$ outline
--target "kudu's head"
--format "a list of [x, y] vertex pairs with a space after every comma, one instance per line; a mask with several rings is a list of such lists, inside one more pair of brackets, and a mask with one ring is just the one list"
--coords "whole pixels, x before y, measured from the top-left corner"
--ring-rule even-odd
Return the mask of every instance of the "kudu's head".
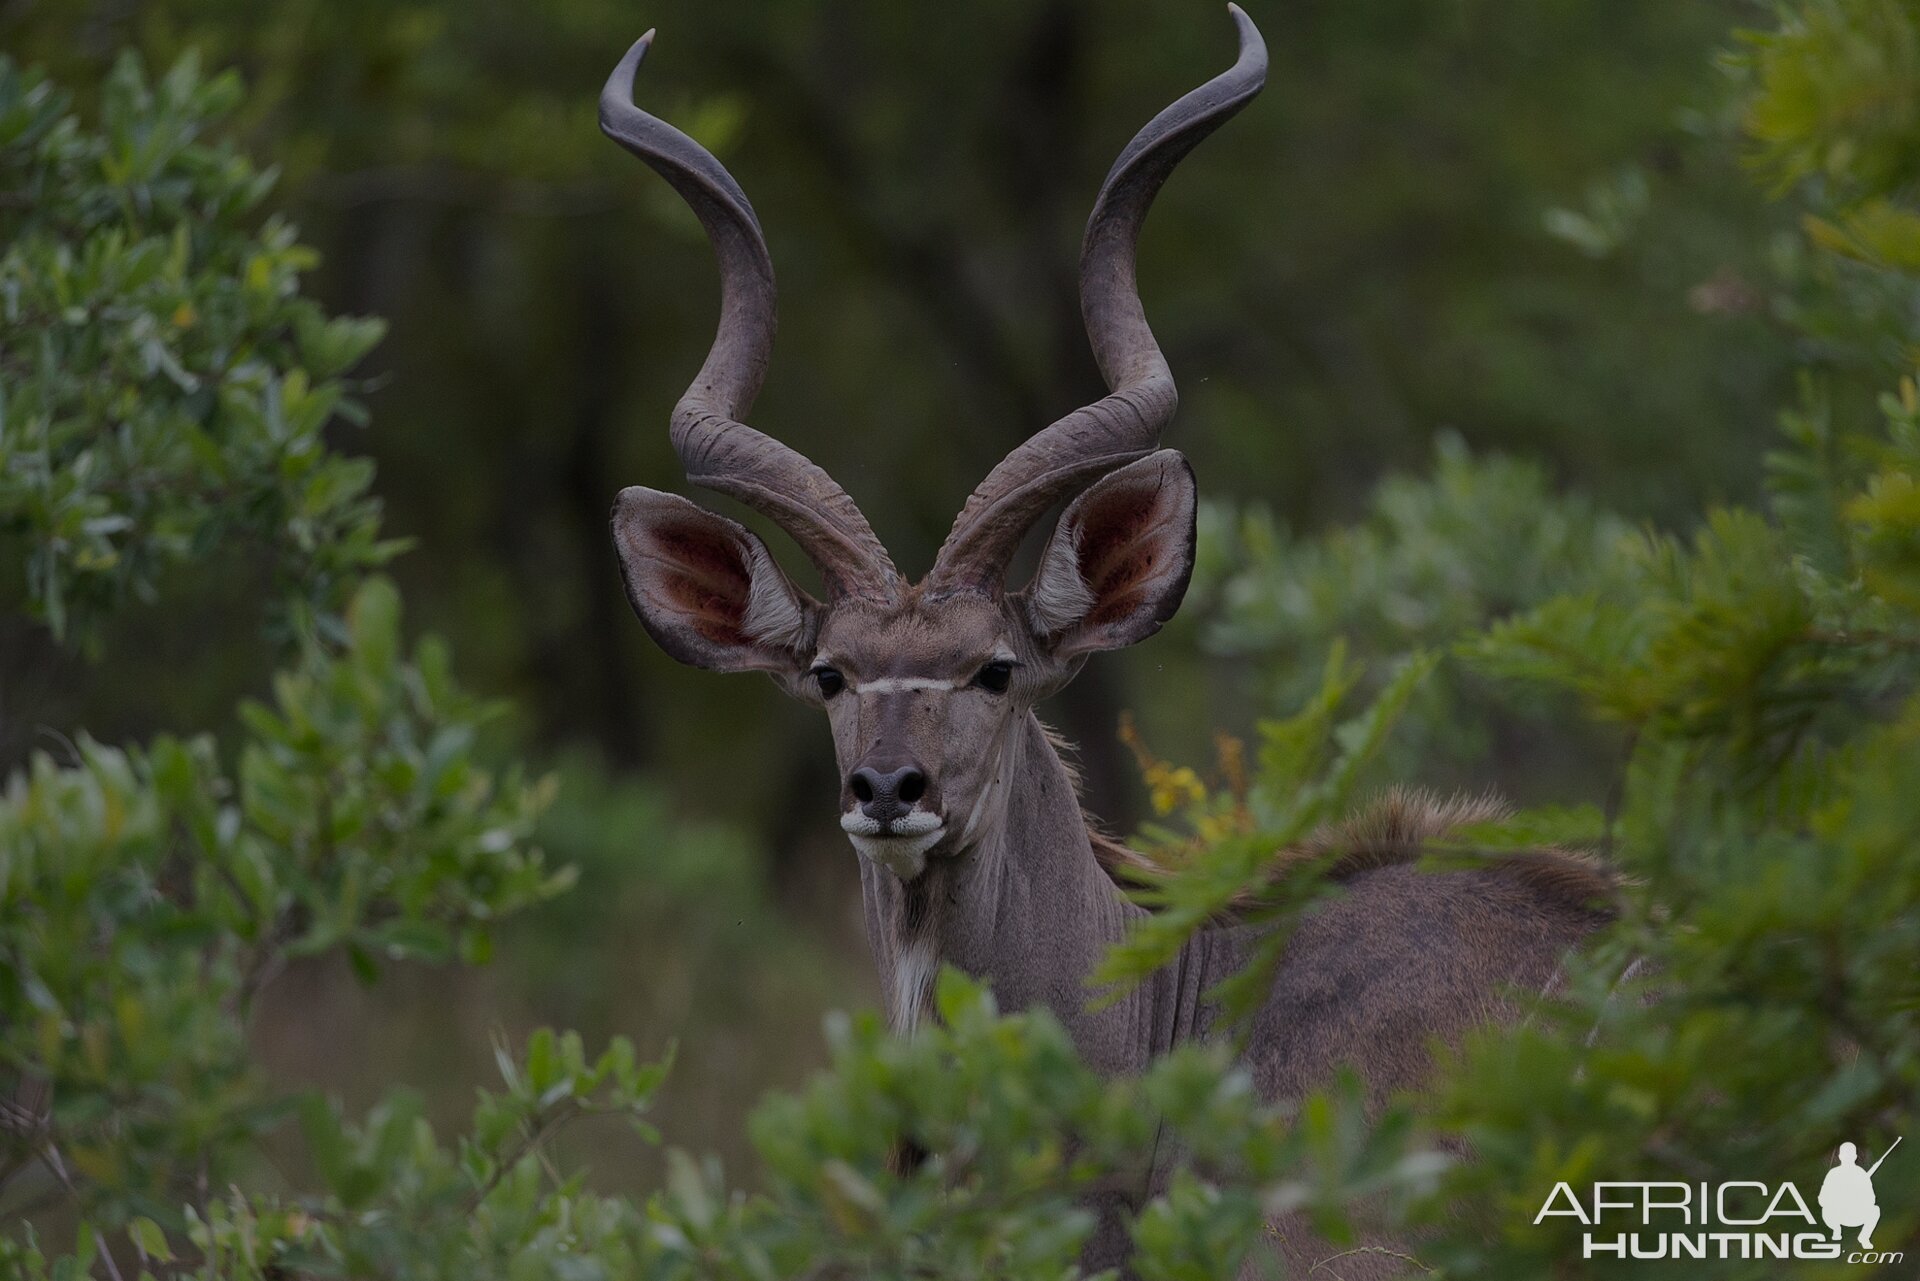
[[[1263, 41], [1246, 14], [1230, 4], [1241, 42], [1236, 65], [1158, 114], [1121, 153], [1099, 193], [1085, 236], [1081, 267], [1081, 309], [1109, 394], [1035, 434], [998, 464], [967, 501], [925, 579], [908, 584], [848, 494], [811, 460], [741, 422], [761, 385], [776, 324], [772, 264], [751, 205], [719, 161], [684, 134], [633, 105], [633, 79], [653, 35], [640, 39], [612, 73], [599, 104], [602, 130], [661, 174], [694, 209], [712, 241], [722, 275], [721, 319], [708, 359], [672, 414], [671, 437], [690, 482], [740, 500], [780, 524], [821, 572], [824, 602], [795, 587], [754, 533], [679, 496], [634, 486], [619, 493], [612, 526], [630, 601], [650, 635], [676, 660], [717, 671], [767, 671], [793, 695], [827, 709], [841, 772], [840, 822], [862, 855], [909, 881], [934, 857], [965, 854], [994, 826], [1005, 804], [1018, 734], [1035, 702], [1065, 685], [1088, 654], [1129, 645], [1155, 632], [1179, 607], [1194, 560], [1195, 481], [1184, 457], [1158, 444], [1177, 402], [1174, 383], [1137, 298], [1134, 257], [1140, 227], [1155, 194], [1179, 160], [1261, 89], [1267, 64]], [[1056, 503], [1069, 499], [1030, 582], [1016, 591], [1005, 583], [1009, 562], [1030, 527]]]

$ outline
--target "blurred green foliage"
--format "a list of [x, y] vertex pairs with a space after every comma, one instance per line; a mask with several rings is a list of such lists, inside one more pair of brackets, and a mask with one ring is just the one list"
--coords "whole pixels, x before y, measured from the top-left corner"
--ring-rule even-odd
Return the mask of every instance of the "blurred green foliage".
[[[1524, 468], [1445, 455], [1431, 480], [1388, 482], [1370, 524], [1288, 548], [1263, 514], [1213, 513], [1211, 562], [1224, 567], [1211, 638], [1297, 697], [1299, 660], [1331, 648], [1326, 676], [1295, 717], [1265, 723], [1254, 769], [1209, 787], [1196, 770], [1161, 799], [1179, 821], [1155, 835], [1179, 862], [1146, 896], [1163, 911], [1108, 963], [1105, 980], [1138, 980], [1193, 926], [1248, 890], [1283, 928], [1321, 893], [1306, 876], [1269, 884], [1262, 853], [1302, 834], [1296, 813], [1352, 791], [1348, 765], [1408, 701], [1404, 686], [1432, 662], [1416, 656], [1336, 728], [1358, 682], [1338, 636], [1351, 631], [1379, 652], [1441, 643], [1441, 773], [1486, 745], [1459, 730], [1460, 688], [1505, 691], [1497, 716], [1581, 713], [1601, 749], [1558, 800], [1470, 832], [1427, 856], [1436, 868], [1470, 865], [1546, 842], [1600, 850], [1627, 875], [1619, 921], [1527, 1028], [1484, 1033], [1443, 1074], [1428, 1117], [1475, 1149], [1401, 1224], [1433, 1233], [1418, 1250], [1422, 1264], [1458, 1276], [1580, 1275], [1581, 1229], [1561, 1218], [1525, 1230], [1552, 1186], [1615, 1179], [1814, 1181], [1842, 1137], [1876, 1153], [1915, 1128], [1920, 1098], [1920, 833], [1910, 800], [1920, 764], [1920, 597], [1913, 580], [1920, 553], [1920, 393], [1907, 373], [1874, 406], [1847, 405], [1816, 375], [1783, 414], [1762, 505], [1710, 508], [1689, 537], [1629, 529], [1579, 497], [1552, 495]], [[1757, 69], [1748, 103], [1756, 169], [1809, 180], [1811, 242], [1833, 251], [1830, 219], [1866, 200], [1910, 210], [1915, 189], [1897, 157], [1911, 147], [1920, 80], [1905, 54], [1920, 45], [1920, 12], [1909, 5], [1811, 5], [1784, 8], [1779, 31], [1749, 38]], [[1911, 1253], [1920, 1241], [1920, 1174], [1890, 1164], [1881, 1173], [1879, 1246]], [[1690, 1260], [1634, 1263], [1635, 1276], [1824, 1276], [1820, 1262]], [[1857, 297], [1860, 268], [1888, 274], [1882, 295], [1911, 292], [1915, 281], [1897, 255], [1804, 275], [1801, 288]], [[1883, 326], [1855, 355], [1861, 368], [1915, 347], [1910, 313], [1855, 317]], [[1249, 1009], [1264, 985], [1261, 967], [1221, 986], [1229, 1008]], [[1402, 592], [1451, 570], [1409, 609]], [[1288, 751], [1307, 727], [1318, 752]], [[1474, 493], [1475, 472], [1502, 480]]]
[[[1498, 455], [1475, 457], [1456, 436], [1445, 435], [1428, 473], [1387, 477], [1376, 490], [1363, 521], [1313, 537], [1294, 536], [1265, 504], [1205, 506], [1193, 594], [1205, 653], [1246, 669], [1262, 707], [1295, 709], [1323, 691], [1322, 671], [1335, 644], [1358, 666], [1351, 681], [1373, 694], [1396, 658], [1410, 651], [1436, 647], [1560, 594], [1594, 588], [1619, 576], [1634, 527], [1581, 495], [1557, 493], [1538, 464]], [[1384, 775], [1448, 787], [1484, 787], [1489, 777], [1536, 794], [1565, 786], [1592, 768], [1605, 746], [1573, 731], [1564, 713], [1534, 693], [1518, 699], [1466, 668], [1450, 665], [1415, 691], [1411, 721], [1381, 747]]]
[[[1576, 795], [1461, 834], [1427, 852], [1435, 870], [1474, 865], [1549, 843], [1602, 851], [1626, 876], [1618, 925], [1570, 969], [1565, 996], [1539, 1003], [1529, 1026], [1485, 1031], [1442, 1073], [1427, 1119], [1472, 1142], [1476, 1159], [1456, 1166], [1399, 1220], [1403, 1232], [1430, 1231], [1418, 1258], [1447, 1276], [1579, 1275], [1580, 1230], [1563, 1219], [1524, 1230], [1558, 1181], [1744, 1179], [1811, 1186], [1842, 1137], [1878, 1153], [1920, 1121], [1920, 858], [1920, 825], [1910, 801], [1920, 756], [1920, 597], [1911, 590], [1917, 556], [1920, 395], [1905, 377], [1874, 422], [1787, 415], [1788, 445], [1773, 456], [1769, 507], [1710, 511], [1692, 539], [1647, 535], [1620, 541], [1610, 570], [1496, 622], [1463, 628], [1449, 659], [1508, 688], [1557, 690], [1618, 743], [1618, 766], [1594, 769]], [[1175, 821], [1149, 831], [1170, 870], [1141, 895], [1159, 913], [1109, 956], [1102, 982], [1137, 982], [1238, 896], [1255, 895], [1250, 916], [1277, 926], [1244, 971], [1215, 990], [1230, 1012], [1256, 1009], [1298, 915], [1333, 890], [1305, 872], [1270, 881], [1271, 852], [1346, 809], [1367, 784], [1367, 760], [1437, 660], [1415, 654], [1350, 714], [1358, 673], [1338, 643], [1319, 691], [1295, 717], [1263, 723], [1253, 769], [1210, 787], [1192, 770], [1162, 798]], [[1911, 1251], [1920, 1241], [1920, 1175], [1890, 1166], [1880, 1173], [1881, 1247]], [[1822, 1265], [1736, 1259], [1635, 1264], [1636, 1276], [1823, 1276]], [[1179, 770], [1153, 761], [1149, 779]]]
[[[33, 196], [3, 201], [0, 515], [54, 671], [99, 673], [38, 706], [104, 732], [30, 759], [0, 800], [0, 1267], [23, 1276], [1072, 1276], [1091, 1189], [1139, 1168], [1165, 1133], [1193, 1158], [1132, 1223], [1143, 1277], [1212, 1278], [1265, 1251], [1264, 1216], [1302, 1210], [1337, 1245], [1384, 1222], [1440, 1276], [1578, 1275], [1578, 1241], [1527, 1222], [1556, 1180], [1812, 1177], [1842, 1135], [1874, 1151], [1913, 1126], [1920, 1089], [1920, 834], [1909, 798], [1920, 767], [1920, 427], [1906, 250], [1920, 18], [1909, 5], [1807, 2], [1729, 57], [1737, 103], [1706, 89], [1698, 46], [1726, 24], [1710, 7], [1313, 6], [1276, 89], [1288, 123], [1223, 139], [1221, 172], [1170, 188], [1154, 299], [1214, 457], [1232, 475], [1310, 477], [1212, 509], [1191, 637], [1247, 674], [1265, 710], [1251, 757], [1228, 741], [1218, 780], [1147, 757], [1158, 912], [1099, 977], [1135, 979], [1229, 899], [1251, 891], [1272, 943], [1219, 996], [1244, 1010], [1320, 882], [1267, 879], [1268, 859], [1389, 776], [1511, 779], [1535, 805], [1431, 854], [1448, 867], [1545, 841], [1596, 846], [1632, 874], [1619, 922], [1525, 1029], [1486, 1034], [1447, 1064], [1432, 1096], [1369, 1115], [1353, 1080], [1284, 1106], [1261, 1104], [1220, 1047], [1188, 1047], [1136, 1081], [1097, 1080], [1046, 1013], [996, 1014], [988, 993], [944, 975], [938, 1026], [901, 1042], [868, 1017], [834, 1021], [826, 1071], [764, 1102], [747, 1125], [760, 1191], [677, 1149], [635, 1195], [590, 1186], [557, 1131], [598, 1115], [650, 1130], [674, 1087], [626, 1043], [535, 1031], [447, 1142], [427, 1101], [381, 1082], [364, 1120], [261, 1069], [260, 1021], [299, 1024], [320, 1057], [341, 1055], [338, 1028], [262, 996], [272, 975], [333, 960], [372, 983], [391, 959], [482, 961], [499, 938], [551, 1008], [617, 1022], [636, 988], [704, 1031], [679, 985], [739, 1002], [738, 1025], [793, 1024], [831, 969], [790, 926], [783, 867], [733, 828], [686, 823], [683, 786], [634, 783], [587, 753], [562, 758], [578, 789], [539, 830], [589, 884], [549, 933], [500, 919], [565, 887], [532, 842], [551, 789], [483, 768], [488, 710], [454, 688], [444, 646], [404, 643], [368, 464], [332, 450], [321, 431], [364, 397], [410, 429], [376, 435], [396, 510], [431, 550], [392, 569], [498, 687], [537, 692], [522, 726], [580, 725], [614, 759], [639, 706], [675, 727], [674, 700], [614, 651], [600, 507], [620, 468], [664, 472], [662, 442], [614, 446], [611, 423], [658, 420], [676, 377], [622, 360], [607, 335], [691, 369], [705, 264], [670, 201], [602, 185], [578, 80], [624, 43], [630, 15], [586, 3], [525, 15], [430, 6], [38, 5], [0, 23], [63, 70], [100, 72], [124, 40], [249, 65], [254, 105], [183, 58], [155, 85], [120, 58], [80, 124], [37, 73], [0, 69], [0, 162]], [[1118, 14], [1098, 41], [1078, 8], [827, 19], [779, 4], [682, 26], [776, 109], [726, 95], [678, 113], [803, 210], [797, 293], [839, 323], [802, 327], [786, 401], [846, 407], [785, 433], [851, 478], [914, 476], [881, 500], [915, 546], [939, 536], [950, 503], [923, 501], [1082, 390], [1067, 262], [1075, 183], [1106, 163], [1075, 95], [1149, 109], [1167, 95], [1135, 72], [1212, 46]], [[121, 692], [166, 671], [146, 629], [171, 627], [281, 664], [236, 717], [198, 708], [222, 735], [116, 747]], [[213, 125], [229, 112], [279, 157], [347, 260], [331, 287], [399, 301], [393, 362], [415, 389], [379, 394], [346, 375], [378, 332], [300, 297], [311, 256], [259, 208], [265, 185]], [[724, 755], [731, 779], [796, 753], [782, 722], [657, 753], [677, 780]], [[1430, 476], [1389, 480], [1353, 529], [1302, 534], [1447, 420], [1476, 444], [1442, 443]], [[1807, 210], [1805, 243], [1726, 183], [1739, 118], [1751, 162]], [[1882, 1242], [1920, 1242], [1920, 1166], [1881, 1171]], [[224, 626], [253, 569], [229, 533], [270, 563], [273, 629]], [[1770, 455], [1749, 438], [1795, 362], [1812, 366]], [[946, 349], [962, 361], [873, 387], [873, 351], [890, 367]], [[1192, 658], [1142, 692], [1192, 712]], [[1780, 1276], [1776, 1262], [1689, 1263], [1673, 1275]], [[1406, 129], [1386, 155], [1332, 125]], [[652, 218], [670, 264], [612, 226]], [[1736, 500], [1667, 535], [1703, 493]], [[1554, 467], [1492, 453], [1529, 435]], [[919, 470], [931, 437], [955, 454]]]

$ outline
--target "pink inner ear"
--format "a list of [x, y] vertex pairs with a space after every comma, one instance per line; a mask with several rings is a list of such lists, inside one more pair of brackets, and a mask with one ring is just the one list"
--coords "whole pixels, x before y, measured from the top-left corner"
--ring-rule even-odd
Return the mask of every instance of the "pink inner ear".
[[1097, 603], [1082, 624], [1094, 628], [1121, 621], [1142, 609], [1147, 589], [1163, 560], [1163, 523], [1170, 518], [1158, 486], [1152, 494], [1130, 487], [1112, 493], [1096, 495], [1080, 518], [1079, 568]]
[[653, 554], [661, 564], [656, 589], [698, 634], [717, 645], [743, 645], [749, 641], [740, 628], [747, 610], [751, 586], [751, 573], [734, 541], [698, 524], [660, 524], [649, 531]]

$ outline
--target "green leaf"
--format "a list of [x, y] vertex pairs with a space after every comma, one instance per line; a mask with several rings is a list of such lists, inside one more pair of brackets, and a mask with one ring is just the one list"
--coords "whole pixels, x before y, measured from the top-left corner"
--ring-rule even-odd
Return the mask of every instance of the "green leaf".
[[162, 1262], [168, 1262], [175, 1258], [164, 1232], [151, 1218], [135, 1217], [129, 1221], [127, 1228], [129, 1236], [145, 1258]]

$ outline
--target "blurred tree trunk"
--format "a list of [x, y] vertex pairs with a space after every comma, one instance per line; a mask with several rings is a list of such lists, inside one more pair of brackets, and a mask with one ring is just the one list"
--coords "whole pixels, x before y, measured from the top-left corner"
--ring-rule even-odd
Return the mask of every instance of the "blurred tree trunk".
[[[609, 448], [624, 363], [617, 341], [623, 331], [613, 282], [604, 267], [612, 255], [596, 233], [577, 237], [574, 247], [574, 277], [584, 322], [575, 354], [574, 401], [569, 415], [572, 427], [559, 478], [573, 572], [587, 585], [583, 634], [544, 634], [537, 661], [545, 682], [564, 692], [562, 705], [580, 718], [568, 726], [548, 726], [545, 738], [564, 742], [570, 731], [590, 734], [608, 760], [635, 766], [657, 749], [638, 731], [653, 723], [623, 655], [636, 624], [621, 588], [607, 516], [617, 486]], [[598, 233], [603, 221], [597, 219], [588, 224]]]

